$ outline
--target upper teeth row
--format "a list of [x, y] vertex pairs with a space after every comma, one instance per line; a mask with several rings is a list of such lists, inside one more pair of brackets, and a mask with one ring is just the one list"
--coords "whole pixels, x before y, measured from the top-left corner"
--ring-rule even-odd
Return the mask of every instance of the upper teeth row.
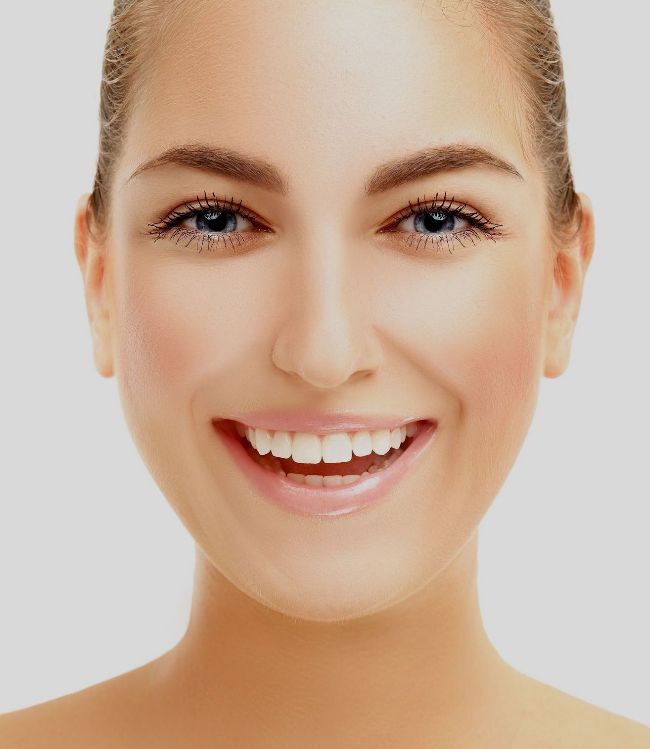
[[270, 453], [279, 458], [292, 458], [295, 462], [315, 464], [322, 460], [326, 463], [348, 462], [352, 460], [352, 456], [366, 456], [373, 452], [383, 456], [392, 448], [399, 448], [406, 438], [415, 435], [418, 426], [414, 422], [394, 429], [381, 429], [372, 431], [342, 432], [333, 433], [322, 437], [312, 433], [277, 431], [273, 432], [262, 428], [253, 428], [239, 423], [235, 425], [240, 436], [245, 436], [260, 455]]

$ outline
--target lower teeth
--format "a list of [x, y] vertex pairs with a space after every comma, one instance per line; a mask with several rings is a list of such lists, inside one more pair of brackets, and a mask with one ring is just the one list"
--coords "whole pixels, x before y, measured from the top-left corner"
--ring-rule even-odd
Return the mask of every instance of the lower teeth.
[[347, 475], [336, 475], [326, 476], [314, 474], [306, 475], [294, 473], [286, 473], [281, 467], [277, 458], [267, 455], [260, 460], [259, 454], [249, 451], [253, 458], [266, 469], [274, 472], [297, 483], [321, 487], [347, 485], [374, 473], [379, 472], [390, 466], [404, 451], [400, 448], [396, 448], [388, 458], [376, 456], [377, 463], [372, 465], [360, 475], [351, 474]]

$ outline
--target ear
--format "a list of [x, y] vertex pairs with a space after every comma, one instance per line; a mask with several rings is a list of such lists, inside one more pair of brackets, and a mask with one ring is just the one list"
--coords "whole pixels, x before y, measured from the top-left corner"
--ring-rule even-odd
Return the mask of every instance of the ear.
[[566, 369], [569, 363], [572, 339], [580, 307], [585, 275], [593, 255], [595, 238], [594, 219], [591, 203], [587, 195], [578, 194], [581, 205], [581, 218], [580, 227], [574, 241], [569, 246], [560, 248], [554, 262], [551, 296], [549, 304], [545, 340], [544, 376], [551, 378], [560, 376]]
[[105, 377], [112, 377], [114, 373], [110, 319], [105, 268], [105, 249], [90, 233], [90, 211], [89, 202], [90, 194], [85, 194], [80, 197], [76, 210], [74, 234], [75, 242], [75, 254], [81, 273], [84, 286], [86, 306], [92, 334], [94, 363], [99, 374]]

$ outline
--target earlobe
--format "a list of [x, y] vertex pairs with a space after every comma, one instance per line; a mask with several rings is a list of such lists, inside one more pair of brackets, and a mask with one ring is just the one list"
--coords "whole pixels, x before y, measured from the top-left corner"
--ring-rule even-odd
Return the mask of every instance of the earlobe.
[[110, 318], [106, 292], [105, 255], [104, 249], [91, 234], [89, 230], [89, 194], [85, 194], [79, 199], [75, 216], [75, 254], [82, 276], [88, 318], [91, 329], [94, 364], [100, 375], [109, 378], [114, 375]]
[[589, 198], [580, 192], [580, 224], [575, 239], [571, 245], [559, 249], [554, 260], [551, 296], [549, 301], [545, 341], [544, 376], [551, 378], [559, 377], [566, 369], [570, 360], [571, 344], [581, 302], [585, 276], [593, 254], [595, 237], [593, 212]]

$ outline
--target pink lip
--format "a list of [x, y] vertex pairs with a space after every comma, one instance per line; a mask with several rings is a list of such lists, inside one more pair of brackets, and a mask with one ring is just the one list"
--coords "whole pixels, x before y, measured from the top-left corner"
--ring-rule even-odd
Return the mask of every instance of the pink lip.
[[335, 431], [353, 431], [370, 430], [386, 428], [392, 429], [417, 420], [421, 417], [414, 416], [406, 418], [390, 414], [378, 415], [365, 415], [346, 412], [342, 413], [325, 413], [314, 411], [283, 412], [267, 410], [232, 414], [227, 417], [248, 426], [266, 429], [270, 431], [297, 431], [326, 434]]
[[216, 419], [212, 421], [215, 433], [220, 438], [243, 473], [255, 486], [264, 498], [288, 511], [309, 516], [332, 517], [351, 513], [377, 503], [389, 493], [413, 466], [415, 462], [428, 446], [437, 431], [437, 422], [421, 421], [417, 432], [409, 446], [390, 466], [348, 485], [328, 487], [318, 487], [299, 484], [261, 466], [249, 456], [234, 428], [234, 423]]

